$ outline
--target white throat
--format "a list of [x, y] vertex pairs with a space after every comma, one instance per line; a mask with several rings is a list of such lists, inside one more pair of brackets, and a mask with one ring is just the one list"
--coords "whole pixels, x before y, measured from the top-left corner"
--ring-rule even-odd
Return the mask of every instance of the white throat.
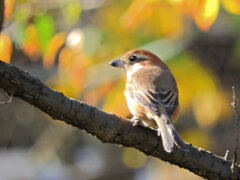
[[129, 79], [134, 73], [143, 68], [143, 66], [138, 63], [135, 64], [131, 67], [133, 68], [130, 68], [127, 72], [127, 79]]

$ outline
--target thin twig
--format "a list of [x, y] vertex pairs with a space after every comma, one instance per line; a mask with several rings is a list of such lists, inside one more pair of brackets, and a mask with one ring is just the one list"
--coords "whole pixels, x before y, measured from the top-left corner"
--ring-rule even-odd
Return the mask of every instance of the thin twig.
[[230, 150], [226, 150], [225, 155], [224, 157], [225, 161], [229, 161], [230, 160], [229, 151]]
[[8, 104], [12, 102], [12, 100], [14, 93], [12, 92], [8, 94], [7, 93], [8, 100], [6, 101], [0, 101], [0, 104]]
[[0, 104], [7, 104], [11, 103], [12, 99], [12, 97], [14, 96], [10, 95], [8, 100], [6, 101], [0, 101]]
[[237, 165], [238, 151], [238, 138], [239, 140], [238, 136], [239, 122], [240, 117], [239, 119], [239, 114], [237, 108], [237, 102], [236, 97], [235, 88], [233, 85], [232, 89], [233, 93], [233, 100], [232, 104], [235, 114], [236, 118], [235, 119], [235, 141], [236, 145], [235, 143], [234, 157], [233, 162], [231, 167], [233, 175], [233, 180], [237, 180], [236, 171], [236, 170], [235, 166]]

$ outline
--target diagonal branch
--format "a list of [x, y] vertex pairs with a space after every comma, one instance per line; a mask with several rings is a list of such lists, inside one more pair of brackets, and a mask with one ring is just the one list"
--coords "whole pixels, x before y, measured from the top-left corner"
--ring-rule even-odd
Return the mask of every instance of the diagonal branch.
[[[163, 149], [161, 140], [153, 130], [141, 126], [135, 127], [127, 120], [112, 114], [107, 113], [100, 110], [95, 107], [79, 101], [65, 97], [62, 93], [52, 90], [45, 85], [38, 79], [25, 72], [22, 71], [15, 67], [0, 61], [0, 88], [4, 89], [9, 94], [16, 96], [38, 108], [49, 115], [54, 119], [62, 120], [71, 125], [84, 130], [88, 133], [93, 135], [103, 142], [108, 143], [113, 143], [123, 145], [123, 146], [134, 147], [147, 155], [153, 156], [162, 160], [186, 169], [202, 177], [210, 179], [232, 179], [231, 162], [202, 149], [187, 145], [189, 151], [185, 152], [175, 147], [172, 153], [166, 153]], [[239, 179], [239, 167], [237, 164], [235, 168], [238, 179]]]

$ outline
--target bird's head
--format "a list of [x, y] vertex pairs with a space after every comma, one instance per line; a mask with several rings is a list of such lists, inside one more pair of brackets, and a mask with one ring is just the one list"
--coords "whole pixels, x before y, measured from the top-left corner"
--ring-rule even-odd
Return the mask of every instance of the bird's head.
[[114, 60], [115, 61], [110, 62], [110, 66], [111, 65], [118, 68], [123, 68], [128, 71], [129, 70], [133, 70], [133, 69], [148, 65], [153, 65], [164, 64], [165, 67], [165, 65], [158, 57], [149, 51], [142, 49], [135, 49], [127, 52], [122, 56], [118, 59]]

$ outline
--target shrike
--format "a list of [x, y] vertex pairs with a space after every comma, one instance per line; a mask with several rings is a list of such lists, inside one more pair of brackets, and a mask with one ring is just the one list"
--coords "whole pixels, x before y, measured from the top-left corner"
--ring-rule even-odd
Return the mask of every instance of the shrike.
[[127, 75], [127, 79], [125, 91], [124, 93], [126, 98], [129, 109], [133, 116], [134, 117], [130, 120], [134, 122], [133, 126], [134, 125], [141, 123], [157, 131], [159, 136], [161, 135], [164, 148], [166, 152], [171, 152], [175, 144], [177, 147], [185, 149], [185, 144], [180, 137], [177, 132], [172, 122], [172, 121], [176, 119], [179, 109], [178, 91], [176, 81], [174, 77], [171, 72], [167, 66], [162, 60], [152, 53], [146, 50], [140, 49], [134, 49], [126, 53], [120, 58], [111, 62], [110, 65], [120, 68], [125, 68]]

